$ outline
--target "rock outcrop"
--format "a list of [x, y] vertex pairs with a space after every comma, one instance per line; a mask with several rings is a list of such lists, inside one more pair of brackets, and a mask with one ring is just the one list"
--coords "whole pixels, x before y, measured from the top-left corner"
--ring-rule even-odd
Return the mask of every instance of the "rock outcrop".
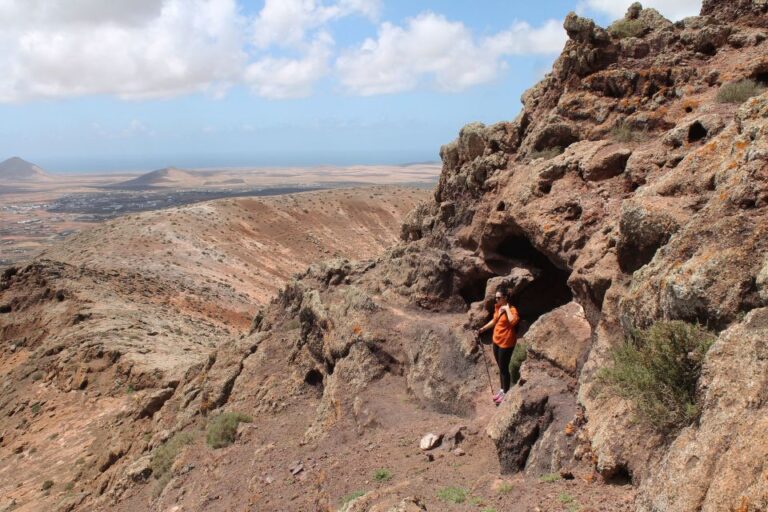
[[[502, 285], [512, 288], [528, 353], [517, 383], [487, 426], [503, 473], [585, 475], [637, 487], [637, 511], [761, 510], [768, 506], [764, 433], [768, 423], [767, 339], [768, 301], [768, 94], [759, 90], [741, 102], [719, 102], [717, 96], [723, 85], [743, 79], [768, 84], [766, 3], [762, 0], [705, 0], [702, 15], [671, 24], [656, 11], [633, 4], [625, 18], [605, 29], [572, 13], [564, 21], [569, 40], [549, 75], [523, 95], [523, 110], [514, 121], [488, 126], [473, 122], [440, 151], [444, 168], [433, 199], [409, 214], [401, 230], [402, 243], [375, 260], [353, 263], [340, 260], [314, 265], [291, 281], [258, 315], [249, 334], [219, 346], [204, 363], [194, 365], [158, 395], [142, 395], [134, 415], [144, 421], [152, 414], [150, 442], [108, 450], [100, 504], [125, 502], [131, 491], [117, 485], [119, 467], [130, 481], [143, 473], [129, 462], [155, 449], [173, 433], [188, 430], [219, 411], [243, 410], [310, 447], [329, 438], [343, 444], [350, 436], [401, 422], [406, 406], [381, 405], [382, 397], [405, 396], [426, 415], [472, 418], [478, 394], [488, 386], [472, 330], [487, 317], [493, 292]], [[699, 323], [716, 332], [717, 340], [707, 355], [698, 388], [700, 419], [667, 437], [633, 420], [631, 402], [600, 391], [600, 370], [611, 364], [611, 353], [632, 330], [670, 319]], [[424, 509], [419, 499], [402, 502], [395, 486], [359, 494], [345, 506], [349, 510]], [[191, 498], [178, 483], [188, 476], [179, 470], [156, 504], [161, 508]], [[303, 397], [305, 409], [291, 412], [287, 397]], [[322, 510], [322, 492], [302, 503]], [[271, 424], [277, 413], [292, 414], [295, 420]]]

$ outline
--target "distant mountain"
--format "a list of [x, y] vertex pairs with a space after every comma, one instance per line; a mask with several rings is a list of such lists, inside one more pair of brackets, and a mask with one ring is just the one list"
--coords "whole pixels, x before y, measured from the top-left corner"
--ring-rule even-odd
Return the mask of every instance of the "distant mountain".
[[110, 185], [109, 188], [131, 190], [161, 187], [173, 187], [182, 188], [200, 186], [205, 183], [207, 178], [205, 176], [182, 169], [171, 167], [164, 168], [152, 171], [130, 180]]
[[12, 182], [21, 181], [49, 181], [51, 178], [43, 169], [36, 165], [26, 161], [18, 157], [12, 157], [0, 163], [0, 181]]

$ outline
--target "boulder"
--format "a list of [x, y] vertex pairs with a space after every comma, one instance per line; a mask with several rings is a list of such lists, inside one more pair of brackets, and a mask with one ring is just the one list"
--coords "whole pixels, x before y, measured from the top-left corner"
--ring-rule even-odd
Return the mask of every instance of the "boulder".
[[428, 433], [423, 436], [420, 441], [419, 446], [421, 450], [425, 451], [430, 450], [439, 446], [443, 438], [443, 434]]
[[521, 342], [526, 344], [528, 351], [536, 357], [544, 359], [575, 377], [580, 366], [583, 362], [590, 345], [591, 328], [585, 317], [583, 308], [577, 302], [571, 302], [543, 315], [531, 325]]
[[627, 162], [632, 154], [632, 150], [616, 145], [612, 145], [603, 148], [596, 153], [584, 166], [582, 174], [583, 178], [588, 181], [598, 181], [611, 178], [624, 172]]
[[387, 512], [426, 512], [427, 510], [426, 506], [422, 502], [419, 498], [413, 497], [406, 497], [400, 501], [400, 503], [393, 507], [387, 510]]

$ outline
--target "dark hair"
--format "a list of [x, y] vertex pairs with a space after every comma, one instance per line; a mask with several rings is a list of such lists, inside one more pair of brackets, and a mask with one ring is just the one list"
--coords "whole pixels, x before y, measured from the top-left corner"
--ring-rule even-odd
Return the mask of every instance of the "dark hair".
[[511, 302], [512, 294], [511, 295], [511, 290], [506, 286], [502, 286], [497, 289], [497, 293], [499, 293], [508, 301], [506, 302]]

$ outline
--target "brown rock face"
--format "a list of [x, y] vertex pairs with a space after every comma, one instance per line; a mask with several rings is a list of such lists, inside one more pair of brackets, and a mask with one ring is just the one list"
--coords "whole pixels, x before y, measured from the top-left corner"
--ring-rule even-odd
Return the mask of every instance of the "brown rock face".
[[765, 404], [768, 399], [768, 309], [762, 308], [751, 311], [742, 321], [723, 331], [710, 352], [700, 385], [703, 397], [704, 412], [699, 423], [684, 430], [674, 442], [659, 464], [658, 470], [643, 483], [643, 492], [638, 511], [668, 510], [712, 512], [722, 510], [763, 510], [768, 508], [768, 481], [764, 462], [768, 459], [768, 447], [764, 433], [768, 427], [768, 417], [765, 413]]
[[736, 22], [761, 27], [768, 27], [768, 21], [766, 17], [768, 13], [768, 4], [763, 0], [704, 0], [703, 2], [701, 14], [714, 17], [716, 19], [728, 22]]
[[[218, 345], [208, 358], [174, 362], [173, 371], [159, 376], [142, 371], [144, 358], [93, 351], [88, 362], [140, 385], [132, 413], [148, 437], [133, 435], [134, 444], [120, 443], [120, 433], [104, 429], [92, 440], [102, 475], [88, 475], [100, 493], [99, 504], [116, 503], [124, 510], [148, 501], [159, 511], [172, 508], [224, 510], [274, 484], [298, 511], [330, 509], [324, 486], [340, 485], [317, 472], [298, 494], [281, 481], [249, 473], [270, 473], [269, 457], [310, 451], [320, 458], [353, 443], [331, 470], [361, 482], [346, 460], [362, 460], [357, 451], [388, 453], [359, 441], [382, 432], [410, 447], [439, 420], [445, 425], [489, 419], [486, 430], [494, 444], [500, 470], [526, 478], [553, 473], [634, 485], [637, 500], [630, 493], [614, 508], [652, 511], [737, 510], [751, 512], [767, 508], [765, 431], [768, 426], [768, 354], [768, 92], [737, 102], [717, 101], [722, 85], [745, 78], [768, 83], [766, 5], [763, 0], [705, 1], [703, 15], [673, 24], [652, 10], [633, 5], [625, 19], [605, 30], [572, 13], [564, 23], [570, 39], [550, 74], [523, 96], [523, 111], [514, 121], [488, 126], [472, 123], [440, 151], [444, 167], [433, 199], [414, 210], [402, 225], [401, 243], [374, 260], [358, 263], [336, 260], [315, 265], [293, 278], [257, 316], [248, 335]], [[717, 332], [717, 341], [706, 357], [698, 388], [700, 420], [666, 437], [634, 421], [632, 403], [600, 390], [600, 370], [612, 364], [611, 351], [625, 341], [629, 331], [667, 319], [698, 322]], [[245, 458], [253, 465], [238, 473], [210, 466], [210, 452], [190, 452], [187, 474], [174, 465], [172, 484], [157, 499], [130, 485], [144, 473], [138, 461], [179, 431], [191, 431], [222, 410], [250, 413], [257, 428], [242, 431], [241, 444], [216, 459], [224, 465]], [[489, 295], [503, 282], [516, 290], [513, 303], [521, 314], [520, 336], [531, 345], [520, 379], [495, 413], [478, 414], [480, 395], [487, 403], [488, 381], [471, 330], [487, 319]], [[0, 305], [3, 316], [36, 307], [42, 326], [49, 317], [76, 319], [92, 310], [75, 306], [70, 288], [46, 286], [56, 272], [73, 281], [76, 268], [26, 270]], [[423, 505], [399, 501], [435, 480], [409, 478], [350, 500], [347, 510], [383, 510]], [[54, 368], [52, 348], [44, 382], [61, 381], [64, 389], [97, 387], [88, 371], [68, 373]], [[5, 414], [20, 414], [29, 405], [3, 402]], [[36, 283], [37, 298], [17, 293], [26, 282]], [[481, 444], [461, 444], [467, 462]], [[276, 449], [263, 431], [284, 436]], [[14, 439], [15, 456], [28, 448]], [[21, 366], [17, 349], [8, 360]], [[22, 340], [37, 349], [39, 339]], [[6, 338], [18, 338], [11, 325]], [[104, 276], [87, 274], [94, 283]]]

